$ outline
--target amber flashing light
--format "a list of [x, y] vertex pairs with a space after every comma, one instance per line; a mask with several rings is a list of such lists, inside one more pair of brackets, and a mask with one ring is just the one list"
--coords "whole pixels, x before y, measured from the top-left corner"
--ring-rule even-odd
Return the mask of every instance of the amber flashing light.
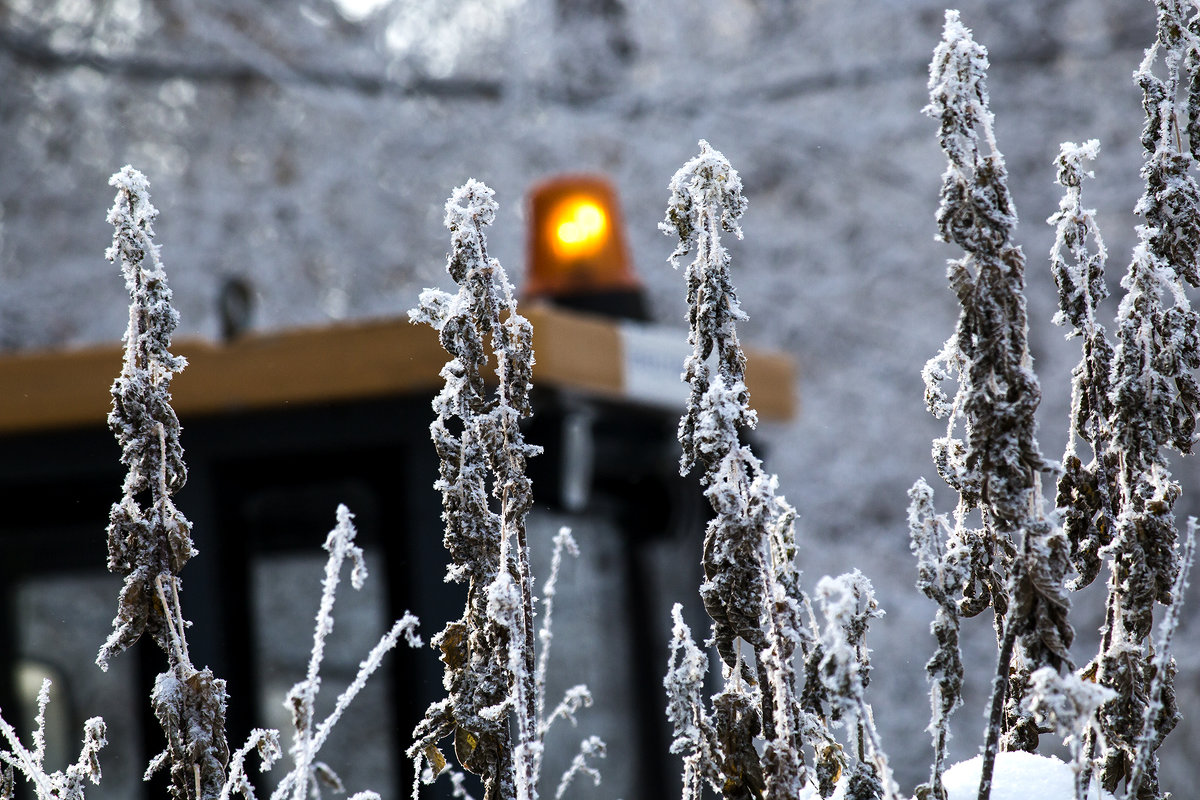
[[610, 183], [602, 177], [590, 175], [569, 175], [548, 180], [534, 187], [530, 193], [528, 266], [523, 296], [531, 298], [640, 288], [640, 283], [633, 274], [616, 194]]

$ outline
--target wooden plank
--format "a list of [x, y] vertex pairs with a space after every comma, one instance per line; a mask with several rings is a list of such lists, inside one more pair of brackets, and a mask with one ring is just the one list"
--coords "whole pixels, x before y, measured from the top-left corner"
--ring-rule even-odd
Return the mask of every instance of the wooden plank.
[[[565, 311], [545, 305], [536, 305], [521, 311], [533, 324], [535, 356], [534, 378], [536, 385], [581, 390], [613, 399], [638, 402], [642, 399], [626, 383], [629, 371], [620, 323], [595, 316]], [[746, 381], [751, 393], [751, 404], [764, 420], [786, 421], [795, 417], [797, 404], [795, 391], [796, 373], [794, 362], [785, 354], [746, 347], [747, 359]], [[639, 326], [656, 330], [656, 335], [674, 337], [678, 342], [678, 362], [671, 367], [672, 379], [683, 371], [683, 358], [690, 349], [686, 342], [687, 331], [667, 327]], [[683, 406], [687, 392], [681, 381], [679, 411]]]
[[106, 346], [69, 351], [38, 352], [8, 356], [0, 360], [0, 431], [13, 432], [103, 424], [111, 404], [109, 388], [121, 369], [122, 355], [121, 348]]
[[623, 377], [618, 327], [611, 322], [595, 316], [567, 312], [544, 305], [538, 305], [520, 311], [533, 324], [535, 361], [533, 375], [535, 386], [575, 389], [612, 398], [623, 397]]
[[[447, 358], [432, 329], [396, 319], [258, 334], [225, 344], [193, 339], [179, 339], [171, 350], [189, 359], [187, 368], [172, 380], [172, 405], [181, 417], [274, 407], [291, 403], [304, 404], [375, 397], [432, 389], [441, 383], [438, 373]], [[112, 345], [75, 350], [37, 352], [0, 358], [0, 432], [16, 432], [102, 424], [111, 406], [109, 388], [121, 369], [122, 347]]]
[[799, 411], [796, 393], [797, 376], [794, 362], [784, 354], [746, 347], [746, 385], [750, 392], [750, 403], [762, 419], [772, 421], [787, 421], [793, 419]]
[[[172, 383], [173, 405], [181, 418], [297, 404], [325, 403], [433, 390], [442, 384], [438, 374], [447, 357], [432, 330], [399, 318], [249, 335], [230, 344], [181, 339], [174, 350], [188, 359], [189, 365]], [[120, 370], [122, 351], [117, 344], [79, 349], [25, 353], [0, 357], [0, 433], [101, 425], [110, 407], [109, 387]], [[620, 326], [610, 320], [536, 305], [524, 312], [534, 326], [535, 382], [539, 386], [573, 390], [610, 399], [639, 401], [626, 391]], [[788, 419], [795, 413], [794, 366], [785, 355], [750, 350], [748, 354], [747, 380], [755, 407], [764, 419]]]
[[441, 384], [438, 374], [447, 357], [438, 342], [436, 333], [426, 326], [413, 326], [405, 320], [386, 320], [252, 336], [227, 344], [188, 342], [178, 350], [189, 359], [189, 367], [173, 381], [174, 404], [180, 416], [264, 408], [291, 403], [303, 404], [395, 395], [435, 387]]

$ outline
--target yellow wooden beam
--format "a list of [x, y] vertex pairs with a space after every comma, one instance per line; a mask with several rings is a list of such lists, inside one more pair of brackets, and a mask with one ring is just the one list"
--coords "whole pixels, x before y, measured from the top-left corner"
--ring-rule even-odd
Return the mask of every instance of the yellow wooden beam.
[[[181, 418], [248, 410], [430, 392], [442, 384], [438, 373], [447, 358], [432, 330], [397, 318], [248, 335], [229, 344], [181, 338], [173, 349], [190, 363], [172, 382], [173, 405]], [[541, 305], [523, 311], [534, 326], [535, 385], [576, 391], [613, 400], [661, 406], [676, 406], [674, 395], [654, 390], [654, 380], [669, 386], [682, 368], [682, 358], [674, 359], [676, 349], [686, 354], [685, 333], [657, 326], [634, 326]], [[19, 432], [99, 425], [110, 409], [109, 387], [121, 368], [121, 347], [109, 345], [79, 349], [32, 352], [0, 357], [0, 432]], [[747, 381], [755, 408], [764, 419], [789, 419], [795, 412], [795, 371], [792, 361], [780, 353], [748, 351]], [[660, 367], [637, 354], [648, 346], [663, 363]], [[663, 374], [646, 377], [646, 364]]]

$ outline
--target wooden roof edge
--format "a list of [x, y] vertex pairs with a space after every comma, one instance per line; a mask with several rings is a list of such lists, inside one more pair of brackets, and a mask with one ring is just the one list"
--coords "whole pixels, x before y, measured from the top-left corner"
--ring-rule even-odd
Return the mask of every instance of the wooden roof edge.
[[[228, 343], [196, 337], [177, 337], [172, 350], [188, 359], [189, 365], [171, 384], [173, 406], [181, 417], [268, 408], [288, 403], [321, 403], [430, 390], [442, 384], [438, 373], [448, 358], [431, 329], [399, 317], [366, 319], [252, 333]], [[41, 349], [0, 355], [0, 434], [101, 425], [111, 405], [109, 388], [120, 370], [123, 347], [116, 342], [59, 349]], [[683, 332], [660, 326], [627, 326], [622, 322], [535, 304], [521, 311], [534, 325], [535, 383], [541, 386], [570, 389], [627, 402], [674, 405], [672, 400], [642, 392], [629, 365], [635, 328], [644, 327], [664, 342], [686, 342]], [[795, 366], [783, 353], [748, 349], [747, 381], [755, 408], [764, 419], [789, 420], [795, 413]], [[665, 368], [667, 382], [677, 377], [683, 362]]]

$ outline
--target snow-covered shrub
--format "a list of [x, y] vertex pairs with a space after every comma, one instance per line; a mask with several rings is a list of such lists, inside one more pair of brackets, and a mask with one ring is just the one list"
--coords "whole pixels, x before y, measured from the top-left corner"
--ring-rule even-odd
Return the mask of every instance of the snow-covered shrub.
[[[127, 166], [109, 180], [119, 191], [107, 219], [115, 228], [113, 244], [106, 253], [107, 260], [120, 263], [131, 301], [122, 372], [112, 385], [113, 408], [108, 421], [122, 449], [121, 462], [128, 467], [121, 500], [112, 506], [108, 531], [108, 567], [126, 576], [113, 632], [96, 659], [106, 670], [109, 658], [129, 648], [148, 630], [162, 649], [171, 651], [173, 617], [165, 613], [168, 603], [159, 604], [159, 592], [174, 595], [177, 574], [195, 553], [190, 536], [191, 525], [175, 507], [171, 498], [185, 484], [187, 475], [179, 439], [180, 427], [170, 403], [169, 385], [174, 374], [185, 368], [186, 360], [169, 352], [171, 334], [179, 323], [151, 225], [159, 213], [150, 202], [148, 181], [139, 171]], [[145, 509], [137, 497], [146, 494]]]
[[[462, 767], [483, 777], [485, 800], [537, 798], [545, 733], [557, 717], [571, 718], [580, 706], [592, 703], [586, 687], [576, 687], [548, 717], [545, 713], [545, 674], [554, 579], [547, 585], [542, 657], [535, 663], [533, 598], [525, 519], [532, 504], [531, 485], [525, 471], [526, 460], [541, 450], [526, 443], [518, 421], [530, 414], [529, 397], [533, 357], [531, 324], [516, 311], [513, 288], [498, 260], [488, 257], [485, 227], [494, 222], [497, 206], [492, 189], [472, 179], [454, 191], [446, 205], [445, 223], [452, 235], [447, 270], [460, 289], [454, 295], [430, 288], [421, 294], [419, 307], [410, 312], [412, 321], [432, 325], [451, 359], [441, 370], [445, 385], [432, 403], [437, 415], [429, 430], [441, 465], [437, 487], [443, 495], [444, 543], [451, 556], [446, 579], [468, 584], [463, 618], [449, 623], [433, 640], [445, 665], [444, 684], [449, 696], [432, 704], [416, 729], [409, 753], [417, 772], [412, 796], [418, 796], [421, 779], [431, 783], [447, 765], [437, 742], [453, 734], [456, 759]], [[603, 755], [603, 743], [591, 736], [559, 786], [560, 797], [570, 779], [579, 774], [598, 776], [585, 757]], [[484, 385], [489, 341], [499, 380], [494, 394]], [[566, 531], [556, 541], [555, 576], [562, 549], [576, 550]]]
[[[1063, 144], [1057, 162], [1065, 196], [1050, 221], [1057, 233], [1050, 264], [1059, 290], [1058, 322], [1082, 341], [1083, 357], [1073, 373], [1070, 434], [1057, 489], [1057, 515], [1043, 513], [1038, 472], [1048, 469], [1032, 437], [1037, 390], [1024, 342], [1023, 257], [1010, 239], [1016, 217], [1004, 186], [1003, 162], [996, 150], [984, 82], [986, 55], [951, 11], [931, 68], [931, 112], [941, 119], [940, 138], [949, 160], [938, 217], [940, 238], [961, 245], [968, 257], [950, 264], [949, 280], [964, 308], [957, 333], [925, 371], [931, 411], [950, 418], [950, 432], [934, 445], [938, 469], [961, 498], [945, 551], [975, 552], [958, 538], [964, 511], [979, 507], [986, 541], [993, 543], [979, 580], [968, 576], [963, 586], [984, 585], [991, 593], [1001, 651], [980, 777], [980, 800], [987, 800], [996, 747], [1034, 749], [1040, 731], [1056, 730], [1071, 745], [1075, 756], [1075, 795], [1082, 800], [1094, 776], [1106, 790], [1148, 800], [1161, 798], [1154, 752], [1177, 721], [1169, 645], [1183, 585], [1172, 507], [1181, 490], [1167, 470], [1166, 448], [1187, 455], [1193, 443], [1200, 390], [1191, 371], [1200, 366], [1200, 317], [1192, 309], [1183, 284], [1200, 285], [1200, 190], [1191, 174], [1195, 154], [1184, 150], [1178, 96], [1188, 95], [1188, 148], [1196, 146], [1200, 14], [1170, 0], [1156, 0], [1159, 34], [1134, 77], [1142, 88], [1147, 119], [1144, 135], [1146, 192], [1135, 210], [1144, 217], [1118, 309], [1115, 347], [1098, 319], [1107, 254], [1091, 211], [1082, 206], [1083, 161], [1096, 157], [1099, 143]], [[1105, 561], [1109, 566], [1108, 599], [1100, 653], [1076, 675], [1072, 671], [1065, 577], [1074, 568], [1073, 589], [1092, 583]], [[914, 500], [914, 541], [927, 542], [939, 526], [924, 493]], [[1168, 605], [1159, 642], [1151, 644], [1155, 602]], [[951, 403], [937, 384], [957, 372], [959, 392]], [[934, 629], [944, 650], [948, 638], [942, 606]], [[922, 573], [934, 573], [927, 565], [950, 566], [950, 560], [923, 556]], [[1080, 439], [1093, 451], [1086, 466], [1077, 452]], [[965, 442], [952, 437], [959, 418], [964, 422]], [[1004, 715], [999, 714], [1001, 687], [1008, 682]], [[941, 796], [935, 768], [930, 795]], [[1152, 71], [1161, 54], [1165, 78]], [[980, 132], [991, 152], [979, 155]], [[1010, 647], [1021, 645], [1010, 670]]]
[[[1062, 143], [1057, 161], [1059, 182], [1066, 190], [1058, 211], [1047, 222], [1056, 226], [1056, 240], [1051, 253], [1051, 269], [1058, 287], [1060, 310], [1053, 319], [1056, 324], [1072, 326], [1067, 336], [1081, 338], [1082, 358], [1073, 371], [1071, 406], [1068, 441], [1057, 486], [1056, 504], [1061, 511], [1077, 577], [1071, 584], [1076, 590], [1092, 583], [1102, 567], [1100, 552], [1117, 523], [1117, 453], [1112, 449], [1110, 383], [1114, 350], [1098, 317], [1100, 303], [1108, 294], [1104, 276], [1107, 253], [1092, 211], [1081, 206], [1082, 179], [1092, 173], [1084, 171], [1083, 162], [1098, 157], [1099, 141], [1091, 140], [1082, 145]], [[1085, 465], [1076, 451], [1081, 438], [1093, 452], [1090, 462]]]

